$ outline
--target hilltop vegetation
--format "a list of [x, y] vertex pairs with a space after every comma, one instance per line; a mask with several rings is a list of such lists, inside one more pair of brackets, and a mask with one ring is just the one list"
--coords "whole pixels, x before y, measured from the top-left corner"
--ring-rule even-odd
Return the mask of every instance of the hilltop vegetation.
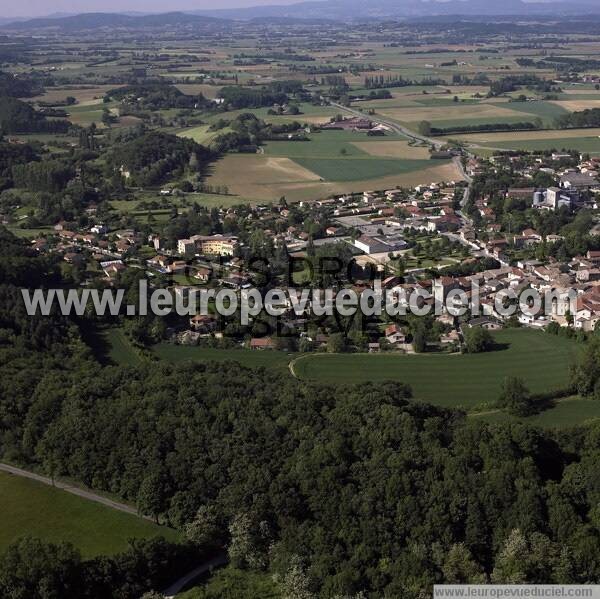
[[115, 145], [109, 154], [108, 161], [113, 169], [128, 173], [133, 183], [141, 186], [160, 184], [168, 178], [181, 174], [188, 168], [192, 169], [197, 172], [206, 165], [212, 154], [205, 148], [192, 140], [158, 132], [148, 132], [123, 143]]

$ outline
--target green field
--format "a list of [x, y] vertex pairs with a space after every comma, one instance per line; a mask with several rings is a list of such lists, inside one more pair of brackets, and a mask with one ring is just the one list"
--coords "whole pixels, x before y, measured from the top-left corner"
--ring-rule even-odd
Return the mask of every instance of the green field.
[[392, 380], [402, 381], [411, 385], [415, 398], [446, 407], [460, 407], [468, 410], [484, 404], [492, 405], [497, 399], [503, 379], [507, 376], [522, 376], [533, 393], [546, 392], [566, 387], [569, 377], [569, 367], [576, 357], [578, 346], [572, 341], [540, 332], [522, 329], [501, 331], [495, 334], [496, 342], [506, 348], [493, 352], [474, 355], [434, 355], [338, 354], [334, 355], [314, 354], [301, 357], [295, 362], [294, 371], [299, 378], [340, 384]]
[[[413, 172], [425, 169], [433, 165], [430, 160], [403, 160], [385, 159], [370, 157], [362, 159], [358, 158], [354, 159], [345, 157], [343, 158], [294, 158], [295, 162], [313, 172], [323, 179], [329, 181], [360, 181], [368, 179], [374, 179]], [[436, 165], [444, 164], [449, 161], [437, 161]]]
[[551, 126], [556, 118], [568, 113], [564, 108], [556, 104], [549, 102], [540, 101], [538, 102], [510, 102], [502, 105], [502, 106], [523, 114], [522, 118], [527, 118], [528, 115], [541, 118], [545, 124]]
[[237, 349], [226, 350], [191, 346], [181, 346], [163, 343], [154, 347], [154, 352], [159, 358], [174, 362], [179, 362], [189, 360], [205, 362], [212, 361], [222, 362], [227, 361], [235, 361], [246, 367], [253, 368], [263, 367], [286, 371], [289, 363], [295, 356], [286, 352]]
[[71, 543], [81, 551], [83, 556], [88, 558], [100, 555], [110, 555], [127, 549], [129, 540], [133, 538], [148, 538], [160, 535], [175, 542], [179, 538], [176, 532], [166, 527], [160, 527], [146, 520], [118, 511], [35, 481], [0, 472], [0, 497], [2, 497], [2, 522], [0, 526], [0, 553], [18, 538], [29, 535], [53, 542], [65, 541]]
[[565, 428], [584, 425], [600, 420], [600, 401], [575, 397], [558, 401], [554, 407], [539, 414], [525, 418], [514, 417], [502, 412], [495, 412], [476, 414], [472, 414], [471, 418], [476, 421], [486, 422], [490, 424], [512, 422], [519, 422], [544, 428]]

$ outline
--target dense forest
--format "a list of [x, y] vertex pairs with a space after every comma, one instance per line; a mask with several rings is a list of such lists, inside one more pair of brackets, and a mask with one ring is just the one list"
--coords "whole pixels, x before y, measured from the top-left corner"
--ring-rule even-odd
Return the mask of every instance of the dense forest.
[[66, 133], [71, 125], [66, 120], [53, 120], [47, 119], [41, 114], [35, 111], [29, 104], [8, 96], [0, 96], [0, 133], [9, 134], [40, 133]]
[[276, 104], [282, 105], [287, 103], [288, 99], [288, 95], [284, 92], [277, 89], [273, 89], [266, 87], [253, 89], [229, 86], [221, 89], [218, 96], [222, 98], [224, 105], [230, 109], [258, 108], [269, 106]]
[[[598, 425], [564, 434], [544, 432], [521, 425], [487, 426], [470, 422], [463, 414], [412, 401], [408, 386], [382, 381], [374, 384], [336, 387], [302, 382], [264, 369], [250, 370], [233, 363], [175, 365], [151, 362], [137, 367], [101, 367], [81, 340], [77, 323], [58, 316], [26, 318], [17, 286], [59, 283], [57, 267], [49, 258], [32, 257], [26, 245], [2, 231], [0, 289], [0, 449], [7, 459], [79, 481], [135, 502], [142, 512], [184, 530], [201, 551], [207, 541], [227, 547], [234, 566], [278, 574], [283, 581], [291, 570], [308, 597], [352, 596], [422, 598], [435, 582], [595, 582], [600, 576], [600, 532], [598, 476], [600, 450]], [[36, 549], [58, 555], [57, 559], [43, 559], [33, 570], [26, 567], [34, 550], [13, 548], [0, 564], [0, 590], [7, 579], [30, 599], [47, 596], [28, 591], [40, 576], [66, 586], [70, 576], [92, 576], [68, 547]], [[132, 597], [126, 593], [98, 591], [83, 598]], [[70, 585], [57, 596], [73, 597]]]
[[556, 126], [559, 128], [594, 128], [600, 126], [600, 109], [596, 108], [570, 113], [559, 117], [556, 119]]

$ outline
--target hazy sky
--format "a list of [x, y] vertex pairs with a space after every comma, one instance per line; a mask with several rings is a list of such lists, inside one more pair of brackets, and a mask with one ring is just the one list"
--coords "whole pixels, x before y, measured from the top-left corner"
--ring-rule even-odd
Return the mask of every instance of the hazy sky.
[[26, 0], [22, 2], [17, 2], [10, 0], [0, 0], [0, 18], [40, 16], [56, 13], [111, 12], [137, 11], [142, 12], [164, 12], [176, 10], [184, 10], [226, 8], [245, 6], [254, 6], [262, 4], [291, 4], [300, 0]]

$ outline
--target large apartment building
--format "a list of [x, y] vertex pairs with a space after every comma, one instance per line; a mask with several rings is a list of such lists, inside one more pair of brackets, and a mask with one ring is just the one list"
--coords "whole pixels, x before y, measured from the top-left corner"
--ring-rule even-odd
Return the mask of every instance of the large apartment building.
[[229, 256], [233, 255], [238, 242], [237, 237], [229, 235], [223, 235], [203, 236], [198, 235], [185, 239], [178, 240], [178, 253], [187, 257], [191, 257], [197, 254], [206, 255], [224, 255]]

